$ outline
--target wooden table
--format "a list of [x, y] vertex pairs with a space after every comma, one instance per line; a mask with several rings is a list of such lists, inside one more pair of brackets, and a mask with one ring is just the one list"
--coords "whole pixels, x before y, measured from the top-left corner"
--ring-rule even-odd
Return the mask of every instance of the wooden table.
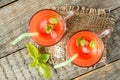
[[[108, 45], [108, 51], [106, 55], [106, 65], [104, 64], [100, 64], [95, 68], [89, 69], [83, 68], [73, 65], [72, 66], [70, 65], [66, 67], [54, 70], [56, 69], [53, 69], [52, 72], [52, 76], [51, 80], [69, 80], [73, 79], [77, 80], [120, 80], [120, 0], [0, 0], [0, 80], [44, 80], [44, 78], [39, 75], [37, 71], [37, 70], [31, 68], [29, 65], [31, 59], [30, 58], [28, 55], [25, 45], [27, 43], [32, 41], [31, 38], [29, 38], [25, 39], [15, 46], [13, 46], [9, 43], [12, 41], [18, 36], [21, 34], [25, 32], [28, 32], [28, 23], [31, 16], [37, 11], [41, 9], [48, 8], [55, 6], [62, 5], [77, 5], [89, 7], [102, 8], [110, 9], [111, 10], [111, 14], [115, 16], [115, 21], [114, 30], [112, 33], [111, 37], [108, 42], [107, 47]], [[77, 78], [75, 79], [75, 77], [79, 77]]]

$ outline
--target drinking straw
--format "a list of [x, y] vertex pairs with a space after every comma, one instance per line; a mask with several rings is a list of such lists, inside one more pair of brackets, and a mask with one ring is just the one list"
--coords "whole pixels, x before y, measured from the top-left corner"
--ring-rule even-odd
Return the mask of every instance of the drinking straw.
[[55, 70], [57, 68], [59, 68], [65, 66], [69, 64], [75, 59], [78, 57], [78, 54], [76, 54], [74, 55], [66, 61], [59, 64], [54, 65]]
[[101, 37], [99, 38], [103, 38], [109, 34], [111, 30], [110, 29], [106, 29], [106, 30], [102, 32], [99, 36]]
[[26, 37], [35, 36], [36, 36], [40, 33], [34, 32], [32, 33], [24, 33], [22, 34], [13, 41], [12, 40], [11, 44], [14, 45]]

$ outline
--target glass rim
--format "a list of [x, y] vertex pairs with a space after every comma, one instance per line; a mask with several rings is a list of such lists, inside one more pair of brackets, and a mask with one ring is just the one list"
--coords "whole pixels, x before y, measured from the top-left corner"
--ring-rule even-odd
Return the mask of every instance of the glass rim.
[[30, 24], [33, 17], [40, 12], [43, 11], [47, 10], [52, 11], [56, 13], [61, 16], [61, 17], [64, 22], [64, 31], [62, 36], [58, 41], [52, 44], [48, 45], [44, 45], [39, 43], [39, 41], [34, 40], [32, 36], [32, 39], [40, 46], [47, 47], [52, 46], [56, 44], [60, 41], [61, 41], [62, 38], [63, 38], [66, 31], [66, 22], [64, 18], [60, 13], [55, 10], [51, 9], [43, 9], [39, 10], [33, 14], [29, 21], [28, 28], [30, 33]]
[[74, 35], [80, 32], [85, 32], [83, 31], [88, 32], [89, 32], [97, 36], [102, 44], [100, 45], [102, 45], [101, 49], [102, 47], [101, 56], [97, 58], [100, 58], [96, 60], [98, 61], [95, 61], [95, 63], [87, 66], [86, 64], [86, 66], [80, 65], [79, 64], [79, 63], [73, 61], [72, 63], [80, 67], [85, 67], [83, 68], [88, 67], [89, 67], [93, 66], [99, 62], [101, 60], [104, 53], [105, 48], [104, 45], [103, 41], [102, 40], [95, 32], [87, 30], [81, 30], [76, 32], [71, 36], [70, 37], [68, 41], [66, 46], [67, 50], [67, 56], [69, 57], [73, 55], [73, 54], [68, 53], [69, 41]]

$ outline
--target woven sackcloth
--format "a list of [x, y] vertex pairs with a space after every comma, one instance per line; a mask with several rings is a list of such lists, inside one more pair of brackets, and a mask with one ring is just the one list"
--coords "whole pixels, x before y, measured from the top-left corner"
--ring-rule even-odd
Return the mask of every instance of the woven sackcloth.
[[[51, 54], [50, 60], [49, 63], [51, 64], [55, 64], [65, 61], [67, 58], [67, 53], [66, 46], [67, 48], [67, 43], [71, 36], [75, 33], [82, 30], [88, 30], [93, 32], [97, 34], [98, 34], [105, 30], [106, 29], [110, 28], [112, 33], [112, 31], [114, 22], [114, 18], [110, 15], [110, 11], [105, 9], [101, 9], [89, 8], [77, 6], [59, 6], [52, 8], [53, 9], [60, 13], [62, 16], [66, 16], [68, 12], [72, 10], [76, 11], [75, 15], [71, 17], [71, 18], [67, 20], [66, 25], [67, 25], [66, 27], [66, 31], [64, 35], [64, 36], [61, 41], [60, 41], [56, 44], [52, 46], [48, 47], [45, 47], [45, 50]], [[107, 46], [106, 45], [108, 40], [110, 36], [110, 34], [103, 39], [105, 47], [106, 48]], [[103, 52], [106, 53], [106, 50]], [[105, 54], [102, 56], [105, 57]]]

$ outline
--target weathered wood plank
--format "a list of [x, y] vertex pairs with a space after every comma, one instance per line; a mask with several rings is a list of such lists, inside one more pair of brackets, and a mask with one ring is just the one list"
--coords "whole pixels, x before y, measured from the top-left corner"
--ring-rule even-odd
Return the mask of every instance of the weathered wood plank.
[[[21, 0], [15, 3], [10, 6], [9, 5], [5, 7], [0, 9], [0, 33], [1, 31], [0, 38], [0, 57], [1, 57], [8, 54], [13, 52], [17, 50], [18, 48], [19, 47], [20, 48], [22, 48], [26, 45], [23, 45], [31, 40], [28, 38], [23, 41], [19, 43], [18, 47], [16, 46], [13, 46], [9, 43], [13, 40], [18, 36], [24, 32], [27, 32], [28, 30], [28, 25], [30, 17], [37, 11], [44, 8], [49, 8], [49, 7], [57, 5], [63, 3], [63, 4], [68, 1], [66, 1], [62, 0], [64, 1], [52, 1], [52, 2], [49, 0], [42, 1], [42, 0], [41, 1], [35, 0], [34, 1], [28, 0], [24, 1]], [[52, 4], [49, 4], [50, 3]]]
[[116, 61], [108, 65], [96, 70], [90, 72], [86, 74], [75, 79], [73, 80], [119, 80], [120, 78], [119, 73], [120, 75], [120, 69], [119, 64], [120, 66], [120, 60]]
[[[16, 54], [12, 54], [8, 56], [1, 59], [0, 60], [0, 75], [4, 75], [0, 78], [0, 80], [44, 80], [46, 79], [42, 77], [37, 70], [30, 67], [29, 66], [30, 61], [31, 63], [31, 59], [27, 53], [27, 51], [28, 50], [24, 49], [20, 51], [15, 53]], [[56, 74], [54, 69], [52, 67], [52, 76], [50, 80], [58, 80], [58, 78], [57, 74]]]
[[[83, 2], [76, 0], [73, 2], [72, 3], [68, 1], [52, 1], [48, 0], [42, 1], [36, 1], [38, 0], [30, 1], [29, 0], [23, 1], [21, 0], [9, 6], [3, 7], [5, 8], [0, 9], [0, 24], [1, 22], [0, 27], [0, 33], [1, 31], [0, 38], [1, 36], [0, 40], [0, 44], [1, 48], [0, 49], [1, 49], [0, 56], [1, 57], [12, 52], [14, 52], [14, 51], [16, 47], [10, 45], [9, 43], [16, 37], [22, 33], [28, 31], [27, 28], [28, 30], [28, 25], [30, 17], [37, 11], [44, 8], [48, 8], [53, 6], [66, 4], [67, 6], [67, 4], [71, 4], [73, 5], [77, 3], [77, 4], [79, 3], [80, 5], [84, 5], [85, 3], [86, 5], [84, 6], [90, 6], [91, 8], [91, 6], [95, 7], [96, 3], [95, 2], [93, 6], [92, 4], [86, 4], [87, 3], [89, 3], [89, 1], [85, 2], [83, 0]], [[24, 39], [23, 43], [19, 43], [20, 45], [18, 46], [23, 47], [26, 42], [31, 41], [28, 39], [25, 41]], [[116, 1], [116, 4], [120, 2], [118, 1], [120, 0]], [[105, 7], [105, 5], [103, 6], [103, 5], [99, 7]], [[93, 3], [94, 2], [90, 1], [91, 2]], [[96, 2], [95, 0], [93, 1]], [[9, 46], [9, 50], [8, 48]], [[108, 1], [109, 3], [109, 0]]]
[[[14, 73], [17, 80], [22, 80], [20, 79], [24, 80], [25, 79], [23, 75], [20, 74], [22, 74], [21, 70], [20, 70], [18, 65], [16, 64], [18, 64], [16, 60], [17, 60], [14, 54], [12, 55], [11, 55], [7, 57], [12, 69], [12, 70]], [[20, 57], [19, 56], [19, 58], [20, 58]]]
[[0, 0], [0, 8], [5, 6], [18, 0]]
[[120, 0], [89, 0], [91, 1], [87, 0], [78, 0], [80, 1], [73, 0], [75, 1], [72, 1], [66, 5], [75, 5], [73, 4], [77, 5], [91, 7], [99, 8], [103, 8], [110, 9], [111, 10], [116, 8], [119, 7], [120, 7], [119, 3], [120, 5]]
[[2, 67], [1, 66], [0, 64], [0, 76], [2, 80], [7, 80], [6, 76], [5, 75]]
[[[0, 65], [2, 65], [2, 67], [0, 67], [1, 68], [0, 70], [3, 72], [0, 74], [5, 73], [2, 75], [6, 75], [8, 80], [12, 78], [13, 77], [19, 80], [21, 79], [24, 80], [44, 80], [44, 78], [40, 76], [38, 72], [36, 70], [29, 67], [29, 64], [31, 60], [28, 54], [27, 55], [27, 51], [28, 50], [24, 49], [20, 51], [10, 55], [1, 59], [0, 58], [0, 62], [1, 60]], [[54, 69], [53, 68], [52, 66], [51, 70], [52, 68], [52, 75], [51, 80], [68, 80], [73, 78], [79, 75], [81, 75], [94, 69], [92, 68], [93, 69], [82, 68], [74, 65], [70, 65], [68, 66], [67, 66], [63, 68], [57, 69], [57, 74], [56, 74]], [[8, 73], [12, 73], [9, 77], [9, 74]], [[7, 62], [9, 64], [6, 64], [6, 60]], [[5, 69], [7, 68], [11, 70], [9, 70]], [[2, 79], [6, 78], [4, 77], [2, 78], [0, 79]], [[5, 63], [5, 67], [4, 65]]]
[[[117, 8], [113, 6], [112, 5], [117, 5], [118, 8], [119, 4], [118, 6], [119, 2], [119, 0], [118, 1], [116, 0], [116, 3], [113, 3], [111, 6], [109, 4], [103, 5], [102, 0], [101, 2], [95, 1], [97, 0], [88, 1], [76, 0], [69, 2], [71, 1], [65, 0], [58, 1], [54, 0], [53, 1], [51, 0], [43, 0], [45, 1], [41, 0], [42, 1], [35, 0], [33, 1], [29, 0], [23, 1], [25, 0], [20, 0], [15, 3], [11, 5], [9, 5], [5, 7], [0, 9], [0, 33], [1, 31], [0, 38], [1, 36], [0, 41], [0, 57], [4, 56], [11, 53], [15, 51], [19, 48], [23, 48], [25, 43], [29, 42], [30, 41], [32, 40], [28, 38], [24, 40], [18, 44], [18, 47], [14, 46], [13, 46], [9, 43], [16, 38], [18, 36], [24, 32], [27, 32], [28, 30], [28, 25], [30, 17], [37, 11], [44, 8], [47, 8], [59, 5], [73, 5], [78, 4], [82, 6], [82, 5], [92, 7], [106, 7], [106, 5], [109, 5], [110, 7], [107, 7], [111, 9], [113, 8]], [[106, 1], [106, 3], [111, 1], [109, 0], [104, 0]], [[101, 4], [101, 6], [97, 6], [99, 2], [99, 5]], [[90, 4], [91, 3], [93, 4]], [[112, 8], [111, 7], [112, 6]]]
[[[21, 51], [15, 53], [1, 59], [0, 58], [0, 62], [1, 68], [0, 66], [1, 74], [2, 75], [4, 75], [3, 78], [0, 79], [4, 80], [2, 79], [6, 78], [5, 75], [6, 77], [7, 75], [7, 79], [10, 80], [11, 78], [15, 79], [14, 78], [19, 80], [23, 79], [21, 80], [46, 80], [41, 76], [39, 75], [38, 71], [37, 71], [34, 69], [29, 67], [29, 63], [31, 62], [31, 59], [28, 54], [26, 49], [22, 49]], [[53, 68], [54, 67], [51, 67], [52, 71], [52, 75], [51, 80], [69, 80], [77, 76], [82, 75], [89, 72], [94, 70], [94, 68], [88, 68], [90, 69], [85, 68], [82, 68], [75, 65], [70, 65], [66, 66], [67, 67], [57, 69], [57, 74], [55, 71]], [[104, 64], [100, 65], [97, 67], [95, 68], [100, 68], [98, 67], [104, 66], [102, 65]]]
[[114, 26], [114, 30], [112, 34], [111, 33], [111, 37], [108, 42], [107, 47], [108, 47], [107, 54], [106, 53], [107, 58], [106, 59], [107, 63], [109, 63], [115, 60], [120, 59], [120, 13], [119, 15], [120, 11], [120, 8], [117, 9], [111, 13], [115, 16], [116, 22]]
[[4, 58], [0, 60], [0, 64], [2, 68], [3, 70], [4, 68], [4, 74], [6, 75], [7, 79], [9, 78], [11, 80], [16, 80], [14, 72], [13, 72], [11, 67], [9, 63], [7, 58]]
[[[0, 57], [2, 57], [8, 54], [10, 54], [18, 49], [23, 48], [28, 41], [31, 41], [31, 39], [29, 38], [22, 41], [16, 46], [13, 46], [9, 43], [15, 38], [19, 35], [24, 32], [27, 32], [28, 27], [28, 23], [31, 16], [37, 11], [41, 9], [46, 8], [52, 7], [56, 5], [70, 5], [78, 4], [82, 6], [82, 5], [90, 7], [94, 7], [98, 8], [100, 7], [104, 7], [112, 9], [113, 9], [119, 6], [119, 0], [114, 3], [111, 5], [107, 4], [105, 5], [103, 5], [102, 1], [101, 1], [99, 5], [95, 3], [99, 3], [99, 2], [95, 0], [90, 1], [86, 0], [88, 1], [79, 0], [81, 1], [76, 0], [69, 2], [69, 0], [68, 1], [62, 0], [61, 1], [57, 0], [40, 0], [42, 1], [36, 0], [19, 0], [19, 1], [11, 5], [9, 5], [0, 9], [0, 33], [1, 31], [0, 38]], [[16, 59], [17, 62], [13, 64], [11, 63], [14, 61], [10, 60], [9, 63], [10, 61], [10, 65], [16, 65], [18, 68], [19, 75], [21, 75], [23, 80], [27, 78], [28, 79], [32, 78], [34, 79], [44, 79], [39, 77], [39, 74], [32, 69], [28, 67], [28, 64], [30, 60], [28, 57], [21, 56], [21, 54], [23, 55], [26, 53], [26, 49], [24, 49], [21, 52], [15, 53]], [[87, 70], [89, 69], [81, 68], [80, 67], [73, 65], [75, 66], [68, 66], [64, 68], [58, 69], [57, 70], [58, 75], [54, 76], [55, 74], [53, 76], [54, 78], [50, 80], [58, 80], [71, 79], [76, 76], [84, 74], [94, 69]], [[115, 48], [114, 49], [115, 45], [111, 47], [113, 48], [112, 49], [114, 51], [109, 53], [111, 54], [107, 54], [107, 61], [111, 61], [115, 60], [120, 58], [119, 51], [120, 50]], [[116, 44], [119, 49], [119, 45], [119, 43], [118, 45], [120, 38], [119, 29], [119, 25], [117, 26], [115, 25], [118, 30], [115, 31], [112, 39], [117, 35], [118, 37], [114, 39], [114, 42], [117, 41]], [[116, 11], [112, 11], [115, 12], [115, 16], [120, 16], [118, 15], [120, 10]], [[18, 74], [16, 75], [13, 74], [15, 73], [10, 72], [12, 73], [11, 75], [17, 76], [15, 78], [19, 79]], [[9, 71], [17, 72], [12, 70], [12, 66]], [[110, 2], [112, 0], [105, 0], [106, 2]], [[4, 74], [7, 75], [7, 78], [10, 78], [7, 73]], [[3, 72], [7, 72], [6, 71], [4, 68]], [[38, 75], [33, 75], [34, 73]], [[120, 19], [120, 18], [117, 18], [117, 20]], [[14, 55], [10, 55], [8, 56], [13, 56]], [[114, 5], [118, 5], [116, 6], [112, 6]], [[3, 57], [1, 60], [4, 59]], [[100, 5], [101, 3], [101, 6], [98, 6]], [[27, 72], [28, 74], [28, 75], [26, 74]], [[109, 5], [109, 7], [107, 6], [108, 5]], [[113, 54], [116, 53], [115, 55]], [[8, 58], [11, 59], [10, 57]], [[27, 54], [26, 56], [28, 56]], [[112, 56], [112, 60], [111, 58]], [[3, 61], [2, 64], [3, 65]], [[1, 67], [3, 68], [3, 66]], [[16, 64], [17, 63], [19, 64]], [[31, 76], [32, 74], [32, 77]]]

